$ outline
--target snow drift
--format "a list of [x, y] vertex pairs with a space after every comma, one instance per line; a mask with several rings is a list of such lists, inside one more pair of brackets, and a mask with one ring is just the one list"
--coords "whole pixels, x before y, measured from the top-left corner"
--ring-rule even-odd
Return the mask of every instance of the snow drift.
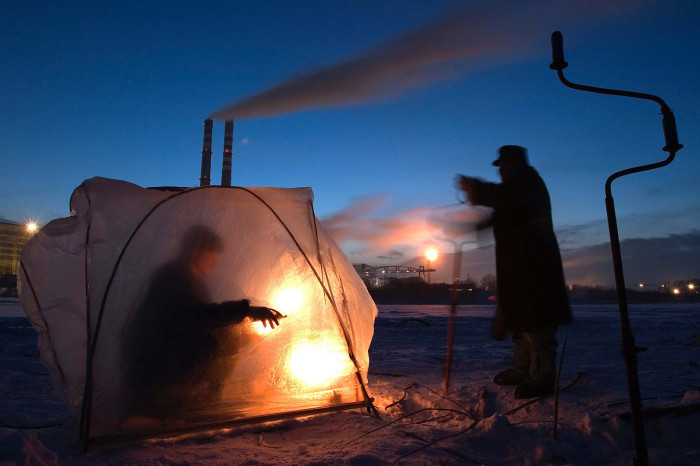
[[[313, 212], [311, 189], [217, 187], [146, 189], [118, 180], [91, 178], [76, 189], [71, 199], [71, 217], [51, 221], [28, 244], [21, 257], [20, 290], [21, 304], [39, 335], [40, 356], [71, 406], [81, 418], [81, 438], [86, 441], [176, 431], [359, 406], [371, 406], [367, 390], [368, 353], [377, 308], [348, 260], [320, 225]], [[287, 316], [275, 330], [243, 317], [210, 329], [203, 337], [222, 376], [214, 382], [197, 371], [204, 367], [197, 359], [203, 345], [193, 346], [191, 334], [202, 324], [198, 317], [182, 321], [178, 344], [164, 349], [164, 335], [176, 320], [165, 311], [154, 311], [154, 299], [166, 300], [168, 306], [177, 306], [182, 287], [167, 273], [182, 256], [192, 230], [206, 231], [220, 242], [211, 270], [199, 284], [201, 300], [212, 310], [224, 309], [220, 303], [248, 300], [251, 306], [269, 306]], [[146, 383], [133, 375], [136, 359], [148, 357], [159, 386], [149, 393], [155, 403], [171, 395], [174, 380], [179, 380], [181, 402], [158, 413], [135, 412], [129, 393]], [[157, 280], [165, 280], [170, 297], [154, 296]], [[190, 354], [194, 363], [184, 368], [181, 359]], [[184, 384], [178, 377], [186, 372], [189, 378]]]

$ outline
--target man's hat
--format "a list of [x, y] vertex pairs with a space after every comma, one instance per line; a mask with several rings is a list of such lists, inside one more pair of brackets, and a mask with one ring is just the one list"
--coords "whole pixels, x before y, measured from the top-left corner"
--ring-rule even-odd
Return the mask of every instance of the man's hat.
[[527, 150], [523, 147], [515, 145], [504, 145], [499, 150], [499, 158], [493, 162], [493, 166], [501, 166], [502, 162], [508, 160], [512, 160], [518, 165], [528, 166]]

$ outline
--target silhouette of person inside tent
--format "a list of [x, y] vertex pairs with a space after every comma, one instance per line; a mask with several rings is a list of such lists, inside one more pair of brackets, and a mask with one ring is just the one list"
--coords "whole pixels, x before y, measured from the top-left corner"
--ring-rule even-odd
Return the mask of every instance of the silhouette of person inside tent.
[[225, 354], [216, 336], [217, 330], [243, 321], [246, 317], [275, 328], [285, 316], [271, 308], [250, 305], [248, 300], [237, 300], [214, 303], [209, 300], [206, 281], [223, 249], [223, 243], [220, 237], [206, 226], [199, 225], [191, 228], [184, 236], [180, 252], [175, 260], [161, 267], [155, 272], [146, 296], [126, 330], [123, 345], [126, 365], [125, 390], [129, 414], [162, 417], [187, 408], [201, 406], [219, 399], [223, 382], [232, 369], [232, 356], [236, 351], [227, 340]]

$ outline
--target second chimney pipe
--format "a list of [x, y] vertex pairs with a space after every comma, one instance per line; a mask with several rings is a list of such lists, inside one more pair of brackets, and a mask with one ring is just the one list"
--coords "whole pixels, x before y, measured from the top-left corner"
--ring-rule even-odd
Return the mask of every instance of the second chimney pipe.
[[204, 134], [203, 141], [202, 158], [200, 182], [200, 186], [209, 186], [211, 178], [210, 176], [211, 170], [212, 138], [213, 120], [207, 118], [204, 122]]
[[225, 124], [224, 147], [221, 184], [223, 186], [231, 186], [232, 156], [232, 146], [233, 140], [234, 120], [226, 120]]

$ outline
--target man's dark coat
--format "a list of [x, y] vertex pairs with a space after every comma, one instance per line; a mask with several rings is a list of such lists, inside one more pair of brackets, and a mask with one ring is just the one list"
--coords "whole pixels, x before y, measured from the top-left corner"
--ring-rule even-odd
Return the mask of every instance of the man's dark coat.
[[553, 229], [549, 194], [543, 181], [535, 169], [530, 166], [523, 166], [518, 168], [511, 178], [500, 184], [478, 181], [470, 199], [475, 204], [487, 206], [494, 208], [493, 225], [496, 247], [496, 258], [498, 297], [498, 309], [492, 334], [496, 338], [505, 338], [504, 332], [531, 332], [558, 325], [571, 323], [572, 317], [564, 277], [560, 252]]

